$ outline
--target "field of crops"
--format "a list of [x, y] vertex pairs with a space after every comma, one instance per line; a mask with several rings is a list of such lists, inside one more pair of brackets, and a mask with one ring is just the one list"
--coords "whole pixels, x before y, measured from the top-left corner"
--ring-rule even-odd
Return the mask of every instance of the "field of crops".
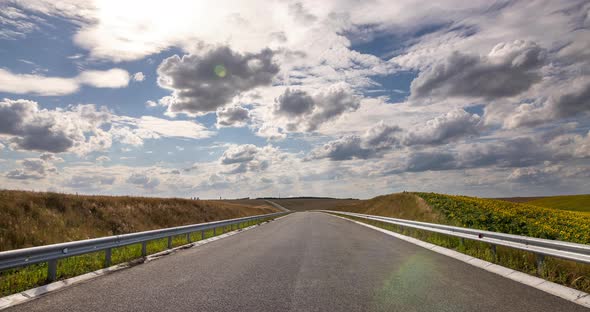
[[590, 213], [590, 194], [583, 195], [579, 195], [557, 196], [545, 197], [537, 199], [527, 202], [529, 204], [542, 207], [573, 211], [583, 212]]
[[415, 193], [422, 198], [434, 209], [440, 212], [452, 224], [466, 227], [527, 236], [589, 244], [590, 240], [590, 215], [573, 212], [540, 207], [521, 203], [514, 203], [496, 200], [484, 199], [462, 196], [455, 196], [430, 193]]

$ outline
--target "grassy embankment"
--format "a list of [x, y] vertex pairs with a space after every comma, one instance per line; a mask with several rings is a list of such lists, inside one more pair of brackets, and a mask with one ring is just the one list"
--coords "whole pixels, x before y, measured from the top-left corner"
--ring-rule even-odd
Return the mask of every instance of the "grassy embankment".
[[[590, 218], [588, 214], [547, 208], [497, 200], [429, 193], [403, 193], [376, 197], [370, 200], [360, 202], [355, 207], [347, 206], [335, 207], [334, 210], [348, 211], [445, 224], [500, 232], [581, 243], [586, 244], [590, 243]], [[495, 255], [488, 244], [451, 237], [445, 235], [409, 229], [376, 222], [376, 225], [445, 247], [450, 248], [492, 262], [531, 274], [536, 274], [535, 256], [530, 253], [498, 246]], [[590, 265], [579, 264], [569, 261], [547, 257], [540, 276], [548, 280], [585, 291], [590, 293]]]
[[[176, 199], [96, 196], [82, 196], [51, 193], [38, 193], [18, 191], [0, 191], [0, 251], [106, 236], [235, 218], [275, 212], [276, 208], [263, 204], [249, 205], [216, 201]], [[22, 268], [0, 272], [0, 296], [14, 293], [44, 284], [47, 277], [47, 264], [39, 264]], [[104, 264], [104, 251], [90, 254], [63, 259], [58, 262], [58, 279], [75, 276], [102, 268]], [[141, 244], [112, 249], [112, 264], [122, 263], [141, 257]], [[147, 243], [148, 255], [167, 249], [167, 238]], [[187, 243], [185, 235], [173, 238], [173, 246], [179, 246]], [[190, 234], [192, 242], [203, 238], [199, 232]], [[213, 229], [205, 233], [205, 238], [213, 237]], [[222, 232], [220, 227], [215, 233]], [[223, 232], [231, 230], [227, 227]]]

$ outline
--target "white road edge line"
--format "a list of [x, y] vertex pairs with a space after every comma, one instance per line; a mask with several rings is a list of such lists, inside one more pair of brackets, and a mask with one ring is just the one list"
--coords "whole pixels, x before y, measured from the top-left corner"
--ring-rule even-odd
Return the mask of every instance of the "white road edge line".
[[372, 225], [329, 213], [321, 212], [330, 215], [334, 217], [343, 219], [378, 231], [416, 245], [467, 263], [471, 265], [502, 276], [509, 279], [559, 297], [566, 300], [580, 305], [585, 307], [590, 308], [590, 294], [558, 284], [518, 271], [508, 268], [486, 261], [449, 249], [394, 232], [377, 227]]
[[[107, 274], [125, 269], [134, 266], [141, 259], [134, 259], [134, 260], [77, 276], [38, 287], [0, 298], [0, 311], [22, 303], [30, 301], [55, 291], [62, 290], [70, 286], [102, 276]], [[180, 250], [199, 246], [255, 228], [269, 222], [267, 221], [262, 223], [226, 233], [203, 240], [201, 240], [149, 255], [146, 258], [142, 263], [146, 263], [157, 259]], [[286, 215], [270, 220], [275, 221], [283, 218], [289, 215]]]

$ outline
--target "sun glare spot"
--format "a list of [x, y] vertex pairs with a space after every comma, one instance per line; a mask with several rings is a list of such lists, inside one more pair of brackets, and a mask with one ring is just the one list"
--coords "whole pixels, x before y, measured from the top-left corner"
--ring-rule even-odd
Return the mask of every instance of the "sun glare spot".
[[221, 78], [225, 77], [227, 73], [226, 68], [222, 65], [216, 65], [214, 68], [214, 72], [217, 76]]

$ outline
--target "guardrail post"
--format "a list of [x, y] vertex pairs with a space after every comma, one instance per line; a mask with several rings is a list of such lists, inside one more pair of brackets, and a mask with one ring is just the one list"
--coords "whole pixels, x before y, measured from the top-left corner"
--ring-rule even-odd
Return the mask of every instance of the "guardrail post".
[[145, 242], [142, 242], [142, 249], [141, 251], [142, 257], [146, 257], [147, 255], [147, 242], [143, 241]]
[[201, 240], [204, 240], [205, 238], [205, 230], [202, 230], [201, 233]]
[[495, 244], [491, 244], [490, 247], [493, 259], [493, 262], [496, 262], [497, 260], [497, 253], [496, 246]]
[[47, 280], [50, 282], [52, 282], [56, 280], [57, 276], [57, 260], [50, 260], [46, 263], [48, 263], [48, 267]]
[[111, 266], [112, 250], [111, 248], [107, 248], [106, 250], [105, 248], [105, 256], [104, 267], [107, 268]]
[[216, 236], [216, 229], [214, 226], [213, 231], [213, 236]]
[[187, 233], [186, 236], [187, 243], [191, 243], [191, 233]]
[[536, 254], [537, 273], [538, 276], [541, 276], [543, 271], [543, 267], [545, 258], [545, 256], [541, 254]]
[[172, 236], [170, 236], [168, 237], [167, 248], [170, 249], [172, 248]]

